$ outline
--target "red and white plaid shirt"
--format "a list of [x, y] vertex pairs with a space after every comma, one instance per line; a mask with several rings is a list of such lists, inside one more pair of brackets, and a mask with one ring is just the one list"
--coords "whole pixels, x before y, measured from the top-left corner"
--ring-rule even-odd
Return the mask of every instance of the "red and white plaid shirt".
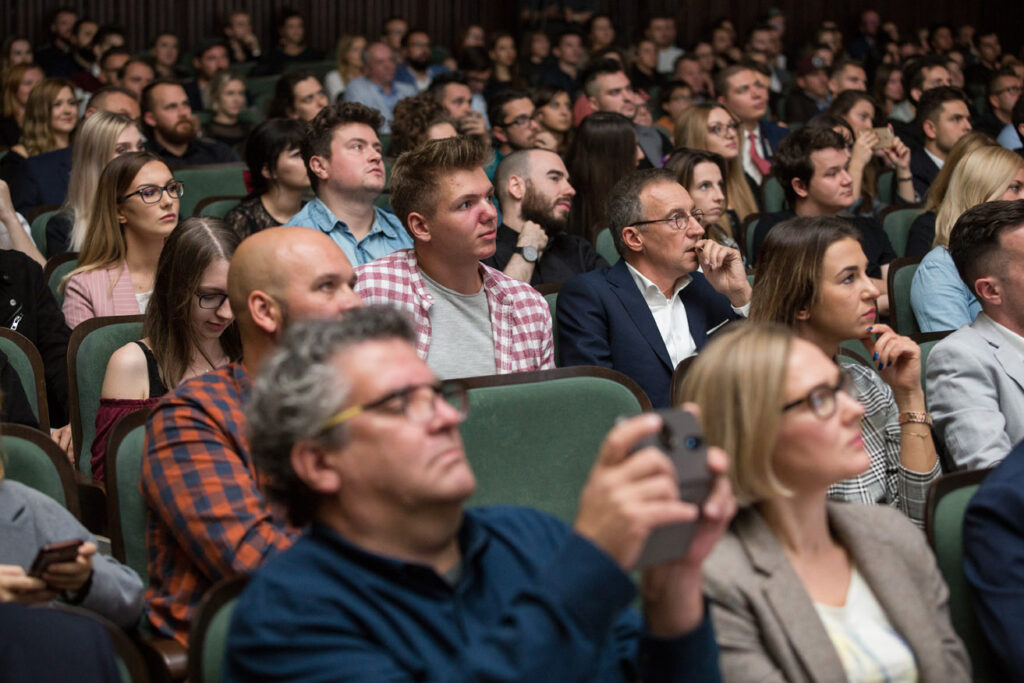
[[[481, 263], [484, 292], [489, 306], [493, 335], [496, 371], [500, 374], [554, 368], [551, 314], [544, 298], [533, 288]], [[430, 308], [434, 302], [419, 270], [414, 250], [405, 248], [356, 268], [358, 279], [356, 290], [366, 304], [391, 304], [411, 313], [415, 321], [417, 334], [417, 351], [421, 358], [427, 359], [431, 336]]]

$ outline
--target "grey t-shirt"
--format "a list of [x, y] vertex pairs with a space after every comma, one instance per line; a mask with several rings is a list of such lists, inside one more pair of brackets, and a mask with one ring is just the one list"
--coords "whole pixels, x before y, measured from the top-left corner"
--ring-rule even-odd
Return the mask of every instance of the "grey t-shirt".
[[426, 286], [435, 300], [429, 311], [431, 326], [431, 335], [427, 363], [440, 379], [496, 374], [492, 327], [489, 312], [489, 305], [483, 287], [471, 296], [456, 292], [437, 283], [420, 270]]

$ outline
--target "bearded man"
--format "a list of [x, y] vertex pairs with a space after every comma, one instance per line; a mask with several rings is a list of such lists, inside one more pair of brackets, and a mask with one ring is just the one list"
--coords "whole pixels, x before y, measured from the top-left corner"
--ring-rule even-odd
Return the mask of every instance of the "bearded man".
[[198, 121], [194, 118], [186, 90], [177, 81], [161, 79], [150, 83], [142, 92], [142, 114], [151, 151], [160, 156], [172, 170], [183, 166], [232, 162], [240, 161], [238, 155], [229, 147], [217, 141], [198, 137], [199, 130]]

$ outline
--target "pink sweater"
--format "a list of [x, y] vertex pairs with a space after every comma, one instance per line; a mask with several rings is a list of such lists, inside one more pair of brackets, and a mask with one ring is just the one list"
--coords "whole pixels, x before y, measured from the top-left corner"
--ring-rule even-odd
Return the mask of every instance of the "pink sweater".
[[[127, 263], [123, 262], [119, 273], [114, 269], [99, 269], [74, 275], [67, 283], [62, 309], [67, 324], [72, 328], [84, 321], [94, 317], [120, 315], [136, 315], [142, 312], [135, 296]], [[117, 281], [113, 283], [115, 276]]]

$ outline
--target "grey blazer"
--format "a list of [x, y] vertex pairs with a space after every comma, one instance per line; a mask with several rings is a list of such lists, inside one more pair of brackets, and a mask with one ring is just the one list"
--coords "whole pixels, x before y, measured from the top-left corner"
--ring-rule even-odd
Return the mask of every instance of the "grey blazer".
[[1024, 361], [1019, 350], [1012, 347], [989, 317], [981, 312], [974, 322], [961, 328], [936, 344], [927, 361], [926, 387], [928, 407], [933, 416], [936, 432], [959, 467], [974, 469], [990, 467], [1001, 461], [1017, 443], [1024, 439]]
[[[720, 652], [721, 670], [725, 683], [741, 681], [776, 682], [846, 682], [841, 662], [806, 590], [785, 555], [782, 548], [755, 507], [742, 508], [704, 566], [704, 587], [709, 599]], [[966, 651], [951, 625], [947, 603], [948, 591], [922, 533], [902, 514], [886, 506], [828, 502], [828, 517], [834, 534], [846, 550], [893, 625], [914, 653], [922, 683], [970, 681], [970, 666]]]

